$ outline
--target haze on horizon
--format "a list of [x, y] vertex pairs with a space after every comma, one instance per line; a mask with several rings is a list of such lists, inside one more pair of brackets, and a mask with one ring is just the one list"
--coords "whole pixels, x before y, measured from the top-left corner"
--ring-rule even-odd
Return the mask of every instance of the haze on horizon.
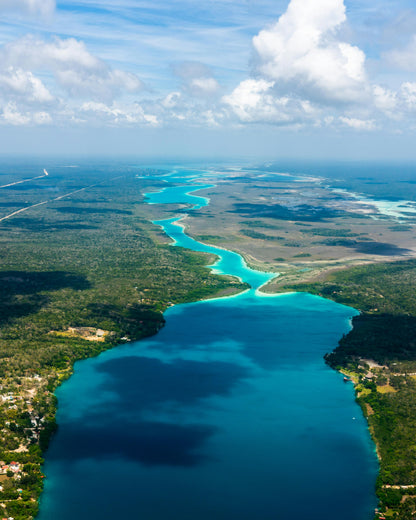
[[156, 0], [0, 0], [1, 28], [0, 55], [0, 153], [61, 153], [160, 156], [244, 156], [268, 158], [286, 157], [415, 159], [416, 73], [416, 8], [412, 0], [289, 0], [259, 0], [255, 2], [231, 0]]

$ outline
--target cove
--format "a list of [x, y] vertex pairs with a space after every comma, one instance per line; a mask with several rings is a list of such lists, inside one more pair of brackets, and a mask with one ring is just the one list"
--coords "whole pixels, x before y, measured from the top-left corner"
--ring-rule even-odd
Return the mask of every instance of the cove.
[[[335, 347], [340, 336], [349, 329], [354, 310], [311, 295], [298, 293], [265, 297], [257, 289], [274, 275], [250, 270], [239, 255], [192, 241], [174, 219], [158, 222], [178, 245], [211, 252], [221, 257], [214, 267], [217, 271], [238, 276], [253, 288], [237, 296], [175, 306], [166, 311], [166, 325], [154, 338], [120, 346], [95, 358], [76, 363], [74, 375], [57, 390], [59, 429], [51, 444], [44, 469], [47, 476], [39, 520], [100, 519], [127, 518], [147, 520], [206, 520], [219, 519], [268, 520], [335, 519], [372, 520], [375, 504], [374, 485], [378, 467], [374, 450], [364, 418], [354, 400], [353, 387], [323, 363], [323, 355]], [[174, 192], [164, 189], [165, 203], [175, 202], [181, 190]], [[181, 196], [191, 189], [187, 185]]]

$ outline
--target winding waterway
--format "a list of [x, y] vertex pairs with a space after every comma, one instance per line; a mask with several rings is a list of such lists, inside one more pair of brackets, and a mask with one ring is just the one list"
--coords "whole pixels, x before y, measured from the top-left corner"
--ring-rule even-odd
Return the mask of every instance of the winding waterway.
[[[166, 311], [166, 325], [154, 338], [120, 346], [97, 357], [76, 364], [74, 375], [58, 389], [58, 431], [47, 454], [45, 491], [41, 503], [40, 520], [134, 519], [149, 520], [299, 520], [306, 518], [317, 520], [370, 520], [375, 506], [374, 486], [377, 470], [377, 461], [365, 421], [354, 400], [353, 387], [323, 363], [323, 355], [335, 347], [340, 336], [349, 329], [354, 310], [314, 296], [297, 293], [275, 296], [264, 296], [257, 289], [274, 275], [250, 270], [238, 254], [198, 243], [187, 236], [175, 218], [157, 222], [178, 246], [214, 253], [221, 259], [213, 266], [217, 272], [235, 275], [249, 283], [253, 289], [236, 296], [175, 306]], [[210, 201], [190, 193], [196, 186], [185, 186], [147, 195], [150, 203], [188, 202], [200, 207]]]

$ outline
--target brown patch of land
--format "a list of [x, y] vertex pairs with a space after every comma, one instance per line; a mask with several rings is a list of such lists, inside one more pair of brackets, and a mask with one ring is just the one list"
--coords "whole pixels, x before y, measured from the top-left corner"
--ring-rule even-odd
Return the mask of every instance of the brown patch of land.
[[69, 337], [80, 338], [89, 341], [104, 342], [109, 335], [114, 334], [110, 331], [107, 331], [91, 327], [70, 327], [65, 331], [50, 331], [50, 335], [51, 334], [62, 337]]
[[367, 403], [365, 403], [367, 416], [370, 416], [374, 414], [374, 411], [371, 406]]
[[377, 386], [377, 391], [382, 394], [392, 393], [396, 393], [398, 391], [389, 385], [383, 385], [381, 386]]

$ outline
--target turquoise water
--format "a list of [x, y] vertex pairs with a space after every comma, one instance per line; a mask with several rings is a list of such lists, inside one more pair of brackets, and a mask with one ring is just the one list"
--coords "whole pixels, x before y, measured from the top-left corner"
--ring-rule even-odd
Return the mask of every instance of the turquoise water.
[[[377, 461], [364, 419], [354, 400], [353, 387], [323, 363], [323, 355], [335, 347], [340, 336], [349, 329], [354, 310], [308, 294], [265, 296], [254, 290], [275, 275], [251, 271], [237, 254], [197, 243], [185, 235], [174, 219], [159, 222], [176, 243], [222, 256], [214, 269], [237, 276], [253, 285], [253, 289], [237, 296], [176, 306], [166, 312], [167, 324], [156, 337], [118, 347], [95, 358], [76, 363], [74, 375], [58, 389], [58, 431], [47, 454], [45, 492], [42, 498], [40, 520], [99, 519], [127, 518], [146, 520], [300, 520], [306, 518], [317, 520], [370, 520], [375, 506], [374, 485], [377, 472]], [[165, 202], [176, 202], [185, 192], [164, 190]]]
[[250, 269], [246, 264], [244, 260], [239, 254], [216, 247], [207, 245], [196, 241], [185, 234], [182, 226], [178, 225], [179, 218], [174, 218], [154, 222], [162, 227], [167, 234], [173, 239], [174, 245], [188, 248], [200, 252], [204, 252], [216, 254], [219, 258], [212, 267], [214, 272], [221, 274], [233, 275], [238, 277], [243, 281], [250, 284], [253, 289], [257, 289], [268, 281], [275, 277], [277, 273], [266, 273]]
[[200, 209], [209, 203], [209, 199], [204, 197], [192, 195], [192, 192], [213, 187], [213, 185], [198, 185], [200, 186], [174, 187], [167, 187], [160, 191], [156, 192], [147, 193], [146, 198], [147, 202], [152, 204], [161, 203], [183, 203], [192, 204], [194, 209]]

